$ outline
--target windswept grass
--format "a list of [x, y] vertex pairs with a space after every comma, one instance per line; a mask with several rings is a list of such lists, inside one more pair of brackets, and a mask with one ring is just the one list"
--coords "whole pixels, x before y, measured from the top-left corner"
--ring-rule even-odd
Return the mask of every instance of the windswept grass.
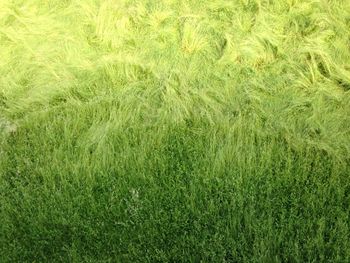
[[237, 0], [233, 1], [217, 0], [138, 0], [1, 0], [0, 5], [0, 262], [350, 262], [350, 0]]

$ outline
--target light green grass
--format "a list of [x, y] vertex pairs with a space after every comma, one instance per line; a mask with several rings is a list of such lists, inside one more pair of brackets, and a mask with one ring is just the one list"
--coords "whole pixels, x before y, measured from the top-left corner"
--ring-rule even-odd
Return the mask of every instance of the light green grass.
[[335, 0], [226, 0], [104, 0], [1, 0], [0, 9], [0, 262], [350, 262], [350, 0]]

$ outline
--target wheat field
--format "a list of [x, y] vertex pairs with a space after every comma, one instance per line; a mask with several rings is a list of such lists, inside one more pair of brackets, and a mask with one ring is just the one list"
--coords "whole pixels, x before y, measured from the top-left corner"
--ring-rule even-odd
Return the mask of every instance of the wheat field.
[[37, 0], [0, 0], [0, 262], [320, 262], [350, 262], [350, 0]]

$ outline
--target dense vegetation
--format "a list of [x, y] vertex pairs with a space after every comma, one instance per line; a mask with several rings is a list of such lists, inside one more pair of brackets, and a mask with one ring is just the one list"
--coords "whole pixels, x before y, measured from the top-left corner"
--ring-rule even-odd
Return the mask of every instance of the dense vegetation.
[[350, 262], [350, 0], [162, 0], [1, 0], [0, 5], [0, 262]]

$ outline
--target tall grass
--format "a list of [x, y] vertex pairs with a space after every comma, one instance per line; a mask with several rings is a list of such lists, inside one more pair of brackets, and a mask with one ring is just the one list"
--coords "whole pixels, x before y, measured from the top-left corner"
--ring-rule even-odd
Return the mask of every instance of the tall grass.
[[2, 0], [0, 7], [0, 262], [350, 262], [350, 2], [345, 0], [280, 0], [239, 0], [235, 1], [213, 0], [141, 0]]

